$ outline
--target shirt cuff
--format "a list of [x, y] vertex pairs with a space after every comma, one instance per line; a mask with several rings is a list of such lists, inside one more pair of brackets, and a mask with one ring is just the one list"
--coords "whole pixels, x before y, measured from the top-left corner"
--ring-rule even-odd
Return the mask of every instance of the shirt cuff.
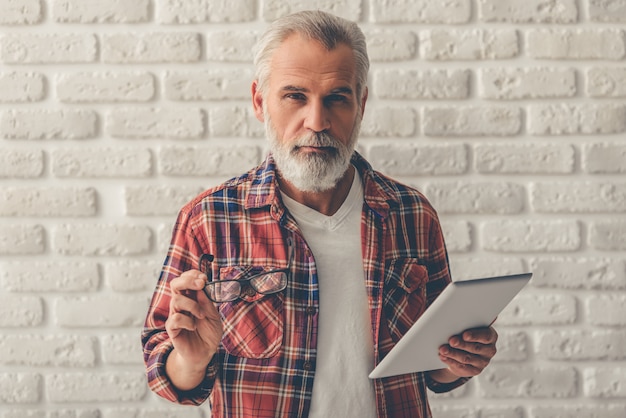
[[428, 371], [425, 375], [427, 387], [434, 393], [443, 393], [448, 392], [461, 386], [471, 379], [467, 377], [462, 377], [452, 382], [446, 383], [441, 383], [432, 378]]

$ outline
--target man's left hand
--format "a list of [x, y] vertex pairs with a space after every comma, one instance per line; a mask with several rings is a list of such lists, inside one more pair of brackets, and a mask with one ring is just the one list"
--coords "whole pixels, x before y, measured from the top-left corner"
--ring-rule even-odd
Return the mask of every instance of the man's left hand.
[[467, 330], [460, 334], [454, 336], [449, 339], [448, 343], [439, 348], [439, 357], [444, 363], [448, 365], [448, 371], [459, 377], [471, 377], [480, 374], [489, 363], [496, 353], [496, 342], [499, 336], [493, 327], [486, 327]]

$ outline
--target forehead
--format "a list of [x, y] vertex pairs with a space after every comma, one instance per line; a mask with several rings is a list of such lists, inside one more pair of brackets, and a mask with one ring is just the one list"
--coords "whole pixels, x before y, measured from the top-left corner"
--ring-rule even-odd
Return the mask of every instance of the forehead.
[[281, 86], [290, 85], [306, 88], [333, 89], [339, 87], [348, 87], [354, 90], [356, 86], [356, 67], [354, 53], [348, 45], [339, 42], [333, 50], [327, 50], [320, 42], [304, 38], [297, 34], [289, 37], [276, 49], [272, 57], [270, 74], [269, 78], [270, 88], [281, 88]]

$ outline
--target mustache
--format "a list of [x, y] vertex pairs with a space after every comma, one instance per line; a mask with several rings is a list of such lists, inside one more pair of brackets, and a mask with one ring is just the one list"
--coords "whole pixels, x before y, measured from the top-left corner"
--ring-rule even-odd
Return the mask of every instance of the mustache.
[[341, 142], [336, 139], [331, 135], [327, 133], [321, 132], [316, 133], [312, 133], [308, 135], [298, 138], [293, 145], [293, 148], [296, 149], [300, 147], [308, 146], [317, 147], [323, 147], [338, 148], [341, 146]]

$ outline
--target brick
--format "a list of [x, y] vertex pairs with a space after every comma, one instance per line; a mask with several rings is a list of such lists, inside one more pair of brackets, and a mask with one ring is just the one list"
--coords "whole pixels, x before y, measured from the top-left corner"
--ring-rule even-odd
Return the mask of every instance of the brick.
[[150, 151], [146, 149], [135, 149], [118, 147], [112, 148], [91, 148], [85, 149], [76, 148], [72, 149], [55, 149], [52, 153], [52, 171], [55, 176], [66, 178], [108, 178], [147, 177], [152, 174], [152, 159]]
[[162, 147], [159, 152], [159, 164], [161, 174], [168, 176], [214, 176], [241, 175], [260, 163], [261, 159], [258, 147], [254, 146], [231, 146], [193, 147]]
[[444, 238], [446, 245], [447, 251], [451, 253], [466, 252], [470, 251], [472, 243], [472, 228], [470, 223], [466, 221], [447, 221], [443, 220], [441, 221]]
[[538, 287], [580, 290], [626, 290], [626, 261], [606, 258], [568, 257], [557, 257], [555, 258], [544, 258], [532, 259], [530, 263], [533, 274], [532, 282], [533, 286]]
[[528, 132], [533, 135], [568, 135], [591, 134], [613, 134], [626, 132], [626, 105], [618, 104], [561, 104], [539, 105], [530, 105], [528, 115]]
[[174, 220], [166, 224], [160, 224], [157, 229], [157, 246], [156, 251], [163, 254], [167, 252], [169, 248], [173, 230], [174, 226]]
[[166, 72], [163, 83], [165, 96], [168, 100], [179, 101], [197, 101], [235, 99], [247, 100], [250, 99], [250, 89], [251, 83], [254, 77], [252, 70], [247, 69], [243, 70], [237, 69], [233, 70], [184, 71]]
[[41, 397], [41, 375], [34, 373], [6, 373], [0, 373], [0, 402], [6, 404], [25, 404], [38, 402]]
[[104, 272], [105, 282], [109, 288], [117, 292], [129, 292], [153, 290], [161, 271], [162, 263], [158, 260], [152, 258], [148, 260], [128, 260], [117, 262], [108, 263], [104, 265]]
[[405, 70], [382, 70], [374, 73], [373, 88], [377, 96], [384, 99], [463, 99], [468, 97], [470, 85], [470, 72], [466, 70], [427, 70], [423, 71]]
[[481, 232], [483, 240], [483, 249], [491, 251], [506, 252], [540, 252], [573, 251], [580, 249], [581, 243], [581, 228], [578, 222], [569, 220], [549, 221], [540, 220], [522, 221], [499, 220], [495, 221], [487, 221], [482, 225]]
[[52, 245], [57, 254], [65, 255], [100, 256], [122, 256], [146, 254], [150, 249], [152, 232], [148, 227], [137, 225], [109, 224], [60, 224], [53, 230]]
[[118, 102], [145, 102], [153, 99], [155, 94], [155, 80], [151, 73], [141, 71], [127, 72], [109, 72], [89, 72], [67, 73], [57, 76], [56, 81], [57, 96], [61, 102], [72, 103]]
[[141, 23], [149, 21], [150, 17], [150, 4], [148, 0], [137, 0], [130, 2], [126, 2], [122, 0], [101, 1], [99, 0], [54, 0], [52, 6], [52, 15], [55, 22], [64, 23]]
[[546, 67], [538, 68], [489, 68], [481, 69], [479, 73], [480, 87], [480, 96], [487, 99], [508, 100], [554, 98], [563, 98], [572, 97], [577, 93], [576, 80], [576, 73], [574, 69], [558, 69]]
[[435, 175], [462, 174], [467, 171], [468, 161], [468, 152], [466, 146], [461, 144], [437, 145], [418, 145], [406, 143], [399, 143], [392, 146], [388, 144], [371, 146], [368, 153], [371, 164], [381, 171], [393, 176], [406, 176], [431, 174]]
[[3, 418], [101, 418], [100, 410], [95, 409], [86, 409], [74, 408], [72, 409], [56, 409], [52, 411], [35, 409], [22, 409], [8, 410], [4, 415], [0, 415]]
[[425, 193], [439, 213], [490, 214], [513, 214], [520, 213], [524, 208], [526, 192], [524, 187], [518, 184], [499, 182], [488, 183], [484, 182], [433, 182], [427, 186]]
[[527, 53], [531, 58], [540, 59], [549, 59], [553, 60], [560, 59], [589, 60], [595, 59], [610, 60], [620, 60], [626, 55], [626, 40], [622, 30], [612, 28], [592, 29], [583, 29], [530, 29], [527, 34]]
[[478, 16], [481, 21], [488, 22], [531, 23], [575, 23], [578, 19], [578, 8], [575, 0], [558, 0], [550, 2], [546, 2], [543, 0], [478, 0]]
[[626, 242], [623, 237], [626, 236], [626, 221], [616, 220], [610, 220], [608, 221], [597, 221], [592, 223], [589, 232], [589, 243], [591, 247], [597, 250], [608, 251], [622, 251], [626, 250]]
[[602, 405], [594, 403], [589, 405], [573, 405], [545, 406], [531, 406], [530, 410], [533, 418], [552, 418], [556, 417], [563, 418], [623, 418], [626, 414], [626, 405]]
[[25, 255], [42, 254], [45, 249], [45, 239], [43, 226], [37, 225], [0, 225], [0, 255]]
[[498, 329], [497, 354], [491, 361], [495, 363], [514, 362], [523, 362], [528, 360], [531, 349], [528, 336], [525, 332], [519, 331], [511, 331]]
[[102, 59], [105, 64], [126, 64], [143, 63], [147, 64], [158, 63], [186, 63], [199, 61], [202, 54], [200, 34], [196, 33], [172, 32], [168, 33], [120, 33], [103, 35], [102, 44]]
[[590, 0], [588, 4], [589, 9], [588, 10], [590, 20], [594, 22], [626, 22], [626, 0]]
[[4, 144], [0, 151], [0, 178], [37, 178], [42, 176], [44, 169], [44, 152], [40, 150], [8, 149]]
[[124, 295], [117, 294], [113, 295], [66, 297], [57, 299], [53, 309], [57, 325], [63, 328], [88, 328], [127, 327], [137, 327], [142, 325], [148, 308], [149, 299], [144, 295]]
[[416, 33], [410, 30], [398, 29], [394, 30], [382, 29], [364, 30], [365, 37], [366, 35], [368, 55], [371, 62], [392, 62], [409, 60], [415, 58], [418, 47], [418, 38]]
[[34, 335], [2, 335], [0, 339], [0, 364], [12, 366], [47, 367], [92, 367], [96, 363], [95, 340], [91, 337], [63, 335], [48, 336]]
[[412, 137], [416, 134], [417, 128], [417, 112], [412, 107], [388, 106], [373, 105], [371, 106], [366, 106], [365, 115], [362, 121], [360, 137], [373, 137], [377, 138], [390, 137], [396, 137], [405, 138]]
[[578, 315], [577, 299], [575, 297], [563, 294], [549, 294], [533, 293], [530, 289], [526, 289], [515, 297], [500, 314], [497, 319], [494, 326], [518, 326], [541, 325], [569, 325], [573, 324], [577, 321]]
[[420, 32], [420, 47], [423, 58], [436, 61], [461, 60], [487, 60], [506, 59], [516, 57], [519, 53], [519, 41], [517, 31], [509, 29], [434, 29]]
[[109, 334], [100, 336], [102, 351], [102, 360], [104, 364], [111, 365], [143, 365], [143, 360], [141, 347], [137, 340], [137, 332], [131, 333], [121, 333]]
[[9, 292], [92, 292], [98, 289], [100, 278], [99, 269], [96, 263], [84, 261], [39, 261], [26, 263], [20, 262], [0, 262], [0, 283], [3, 289]]
[[86, 402], [125, 402], [140, 401], [146, 393], [147, 387], [146, 380], [143, 372], [75, 372], [73, 373], [53, 373], [45, 376], [45, 387], [49, 401], [53, 403]]
[[516, 107], [490, 106], [461, 106], [447, 107], [428, 107], [424, 109], [423, 124], [424, 134], [428, 136], [449, 136], [453, 137], [464, 136], [509, 136], [519, 134], [522, 124], [521, 110]]
[[40, 73], [17, 71], [12, 72], [4, 72], [0, 73], [0, 103], [9, 103], [34, 102], [43, 100], [45, 96], [45, 77]]
[[253, 59], [252, 50], [258, 39], [259, 33], [255, 31], [234, 30], [226, 30], [222, 31], [214, 31], [206, 33], [206, 57], [208, 61], [231, 62], [241, 62], [252, 63]]
[[567, 144], [547, 144], [541, 143], [531, 144], [489, 144], [477, 144], [474, 148], [475, 171], [485, 174], [569, 174], [574, 172], [576, 152], [574, 146]]
[[212, 137], [231, 137], [252, 138], [265, 136], [265, 126], [257, 120], [255, 115], [251, 106], [220, 106], [211, 108], [208, 115], [209, 135]]
[[256, 2], [253, 0], [242, 0], [234, 2], [227, 0], [197, 0], [189, 2], [182, 2], [175, 0], [157, 0], [158, 10], [157, 20], [159, 23], [172, 24], [211, 23], [225, 23], [250, 22], [256, 18]]
[[558, 331], [539, 331], [536, 338], [535, 351], [538, 358], [557, 361], [623, 360], [626, 359], [626, 352], [622, 349], [626, 343], [626, 331], [614, 330], [560, 330]]
[[593, 295], [588, 297], [586, 301], [586, 306], [589, 323], [596, 326], [618, 326], [623, 327], [626, 323], [626, 295], [617, 293], [618, 294], [604, 295]]
[[626, 367], [612, 366], [605, 366], [603, 367], [588, 367], [583, 370], [583, 381], [584, 393], [587, 397], [603, 399], [621, 399], [626, 398]]
[[0, 216], [25, 217], [65, 217], [69, 216], [76, 217], [95, 216], [97, 208], [96, 192], [94, 188], [43, 187], [6, 187], [0, 190]]
[[626, 97], [626, 67], [616, 68], [603, 68], [596, 67], [586, 70], [586, 92], [590, 97], [605, 98], [621, 98]]
[[40, 23], [43, 17], [41, 0], [0, 0], [0, 25], [14, 25], [33, 24]]
[[587, 144], [583, 146], [582, 166], [585, 171], [592, 174], [597, 174], [626, 173], [626, 144], [617, 143], [597, 143]]
[[128, 186], [124, 189], [126, 209], [126, 214], [132, 216], [147, 216], [170, 215], [176, 215], [182, 206], [188, 202], [201, 192], [203, 188], [196, 186], [172, 186], [158, 185], [156, 186]]
[[450, 259], [451, 269], [453, 280], [462, 280], [475, 279], [483, 277], [490, 277], [502, 275], [515, 274], [527, 271], [521, 259], [512, 257], [504, 257], [500, 254], [492, 255], [470, 255], [461, 257], [457, 256]]
[[41, 298], [33, 296], [26, 296], [6, 295], [0, 295], [0, 327], [5, 328], [11, 328], [34, 327], [41, 325], [43, 321], [43, 303]]
[[97, 132], [97, 116], [95, 112], [90, 110], [78, 110], [62, 109], [58, 110], [48, 109], [31, 110], [22, 109], [18, 110], [9, 110], [2, 113], [0, 121], [0, 135], [5, 138], [12, 139], [38, 140], [43, 139], [84, 139], [96, 137]]
[[[504, 406], [487, 405], [478, 407], [479, 417], [482, 418], [524, 418], [526, 417], [524, 408], [520, 406]], [[462, 407], [460, 410], [463, 411]]]
[[[448, 405], [442, 400], [440, 404], [432, 399], [438, 395], [432, 396], [432, 393], [428, 393], [431, 412], [434, 414], [432, 415], [441, 418], [480, 418], [479, 412], [478, 408], [474, 407], [465, 406], [461, 407], [452, 406]], [[452, 393], [457, 392], [456, 391], [450, 392]]]
[[626, 212], [626, 183], [572, 182], [544, 182], [544, 183], [531, 183], [531, 206], [534, 211], [541, 213], [617, 213]]
[[352, 21], [359, 21], [362, 13], [362, 2], [359, 0], [337, 0], [333, 1], [321, 0], [292, 0], [287, 2], [280, 0], [268, 0], [263, 2], [262, 15], [263, 19], [268, 22], [289, 14], [304, 10], [323, 10]]
[[51, 64], [74, 63], [90, 63], [95, 62], [98, 54], [96, 37], [91, 34], [43, 34], [13, 33], [0, 38], [0, 62], [7, 64]]
[[154, 417], [165, 418], [204, 418], [206, 416], [202, 408], [196, 408], [180, 407], [180, 406], [176, 408], [172, 407], [160, 407], [156, 408], [152, 407], [131, 408], [127, 407], [121, 407], [101, 408], [102, 414], [96, 418], [150, 418]]
[[578, 377], [575, 368], [564, 366], [522, 367], [518, 366], [492, 365], [485, 369], [481, 375], [476, 378], [479, 383], [479, 395], [489, 399], [510, 398], [537, 399], [574, 398], [578, 393], [577, 385]]
[[469, 22], [471, 15], [471, 2], [468, 0], [455, 0], [447, 2], [433, 2], [426, 0], [417, 0], [413, 1], [399, 0], [390, 0], [382, 2], [371, 2], [371, 17], [374, 22], [383, 23], [424, 23], [428, 24], [439, 23], [452, 24], [465, 23]]
[[106, 132], [114, 138], [153, 138], [176, 139], [194, 139], [201, 138], [205, 131], [205, 115], [203, 110], [196, 108], [171, 107], [167, 108], [118, 108], [111, 110], [106, 119]]

